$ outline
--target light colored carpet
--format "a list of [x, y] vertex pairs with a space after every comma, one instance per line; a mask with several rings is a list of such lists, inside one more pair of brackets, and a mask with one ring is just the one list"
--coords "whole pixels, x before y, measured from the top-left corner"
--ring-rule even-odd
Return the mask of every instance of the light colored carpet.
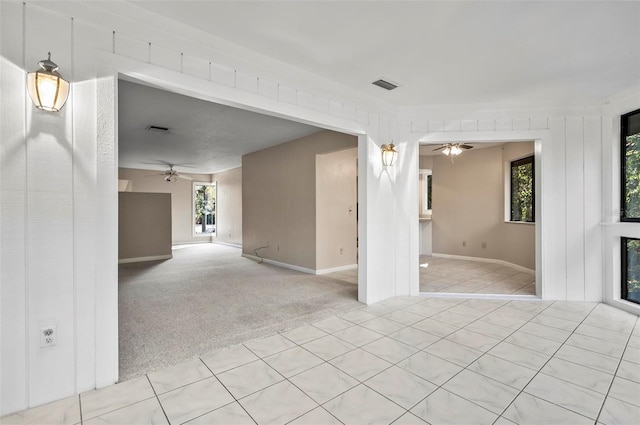
[[120, 380], [128, 379], [191, 359], [214, 350], [309, 323], [343, 312], [363, 307], [357, 300], [357, 285], [337, 277], [315, 276], [256, 262], [242, 257], [240, 249], [216, 244], [184, 245], [173, 251], [174, 258], [170, 260], [119, 265], [119, 326]]

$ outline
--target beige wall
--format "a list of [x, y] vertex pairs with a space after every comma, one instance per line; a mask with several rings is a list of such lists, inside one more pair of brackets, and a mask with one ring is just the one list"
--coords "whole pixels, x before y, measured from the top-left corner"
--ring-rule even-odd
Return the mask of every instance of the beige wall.
[[243, 252], [253, 256], [255, 249], [264, 246], [270, 247], [259, 251], [260, 255], [268, 259], [314, 270], [316, 269], [316, 194], [315, 183], [316, 155], [357, 146], [357, 137], [329, 131], [322, 131], [312, 135], [291, 141], [277, 146], [243, 156], [242, 169], [243, 188], [242, 193]]
[[[535, 226], [530, 224], [505, 223], [504, 184], [505, 162], [533, 153], [533, 143], [508, 143], [503, 146], [466, 151], [451, 163], [450, 158], [443, 155], [432, 156], [432, 191], [433, 208], [432, 223], [433, 252], [437, 253], [504, 260], [531, 269], [535, 269]], [[482, 248], [482, 242], [486, 242], [486, 248]]]
[[171, 230], [171, 195], [162, 193], [144, 193], [123, 192], [119, 194], [119, 225], [118, 240], [119, 246], [118, 259], [139, 259], [147, 257], [168, 256], [172, 255]]
[[212, 175], [212, 180], [216, 182], [217, 188], [217, 203], [216, 220], [217, 232], [213, 240], [219, 242], [229, 243], [237, 245], [242, 245], [242, 169], [239, 167], [234, 169]]
[[[167, 182], [159, 175], [153, 175], [160, 172], [155, 171], [119, 168], [119, 179], [129, 181], [125, 191], [156, 193], [171, 193], [172, 223], [172, 244], [203, 242], [222, 242], [240, 245], [242, 241], [242, 170], [238, 168], [212, 175], [180, 173], [195, 180], [180, 179], [176, 182]], [[192, 187], [193, 181], [200, 182], [210, 182], [215, 181], [217, 186], [217, 215], [216, 220], [217, 236], [193, 236], [192, 204], [193, 200]]]
[[[129, 186], [130, 191], [137, 192], [160, 193], [171, 193], [172, 227], [172, 244], [200, 242], [206, 242], [211, 241], [211, 236], [206, 236], [197, 237], [193, 236], [192, 204], [193, 200], [192, 189], [192, 181], [185, 179], [179, 179], [175, 182], [166, 182], [161, 175], [153, 175], [161, 172], [157, 171], [119, 168], [119, 180], [130, 180]], [[186, 176], [193, 177], [193, 181], [204, 182], [211, 182], [211, 175], [205, 174], [196, 174], [180, 173]]]
[[[502, 259], [511, 263], [518, 264], [530, 269], [535, 269], [535, 224], [527, 224], [503, 222], [501, 227], [504, 236], [503, 243], [503, 250]], [[510, 173], [509, 162], [514, 160], [533, 155], [534, 151], [534, 146], [533, 142], [522, 142], [520, 143], [506, 143], [503, 147], [503, 165], [506, 173]], [[504, 205], [505, 190], [502, 191]], [[507, 215], [506, 220], [510, 219]]]
[[316, 268], [319, 270], [351, 265], [355, 265], [357, 261], [357, 221], [356, 217], [357, 197], [357, 148], [353, 148], [316, 156]]

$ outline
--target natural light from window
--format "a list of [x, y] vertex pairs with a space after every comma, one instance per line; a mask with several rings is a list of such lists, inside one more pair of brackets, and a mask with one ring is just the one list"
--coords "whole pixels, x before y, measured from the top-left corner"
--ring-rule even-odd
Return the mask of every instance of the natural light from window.
[[193, 183], [194, 215], [194, 236], [210, 236], [216, 234], [216, 183]]

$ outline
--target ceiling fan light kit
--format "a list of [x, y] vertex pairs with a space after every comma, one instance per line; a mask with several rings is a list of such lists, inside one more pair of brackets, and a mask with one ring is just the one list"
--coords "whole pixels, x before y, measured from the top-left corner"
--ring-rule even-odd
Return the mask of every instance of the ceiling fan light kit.
[[443, 154], [450, 157], [452, 164], [454, 156], [460, 155], [463, 151], [463, 149], [467, 150], [473, 148], [473, 146], [467, 144], [461, 143], [448, 143], [432, 150], [435, 151], [442, 150]]
[[163, 172], [151, 175], [149, 176], [163, 176], [164, 181], [169, 183], [173, 182], [174, 183], [178, 181], [178, 179], [193, 180], [192, 177], [180, 174], [177, 170], [174, 170], [174, 165], [168, 164], [170, 168]]
[[462, 153], [462, 149], [459, 146], [455, 145], [450, 145], [452, 146], [448, 146], [443, 150], [443, 154], [448, 156], [451, 155], [456, 156]]

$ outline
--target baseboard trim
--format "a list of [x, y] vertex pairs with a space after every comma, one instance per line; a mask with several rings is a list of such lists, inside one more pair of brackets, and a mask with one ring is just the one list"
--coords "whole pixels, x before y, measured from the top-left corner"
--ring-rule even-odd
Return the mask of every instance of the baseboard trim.
[[339, 272], [349, 270], [357, 269], [358, 265], [356, 264], [352, 264], [350, 265], [349, 265], [337, 267], [325, 269], [316, 270], [315, 273], [316, 275], [320, 275]]
[[435, 257], [474, 261], [491, 263], [498, 264], [510, 267], [519, 271], [525, 272], [530, 274], [535, 275], [535, 270], [529, 269], [519, 265], [505, 261], [505, 260], [486, 258], [478, 257], [464, 256], [447, 254], [433, 253], [431, 256]]
[[128, 258], [120, 259], [118, 260], [118, 264], [121, 264], [138, 262], [153, 261], [170, 259], [174, 256], [170, 254], [168, 255], [151, 256], [143, 257]]
[[298, 266], [269, 259], [256, 256], [244, 253], [242, 253], [242, 257], [243, 257], [257, 261], [261, 261], [268, 264], [274, 265], [280, 267], [289, 269], [309, 274], [316, 274], [316, 271], [311, 269]]
[[242, 248], [242, 244], [236, 244], [228, 242], [216, 241], [212, 241], [211, 243], [223, 245], [241, 249]]
[[202, 237], [202, 239], [193, 240], [185, 241], [178, 241], [176, 242], [172, 241], [172, 246], [186, 245], [195, 244], [202, 244], [211, 243], [211, 239], [206, 239], [206, 237]]

